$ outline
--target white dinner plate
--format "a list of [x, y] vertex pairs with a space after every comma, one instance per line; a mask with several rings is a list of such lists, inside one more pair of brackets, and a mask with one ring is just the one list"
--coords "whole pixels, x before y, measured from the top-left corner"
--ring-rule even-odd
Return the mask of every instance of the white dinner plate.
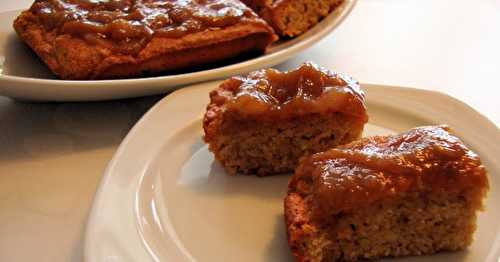
[[176, 87], [192, 83], [224, 78], [228, 76], [252, 71], [258, 69], [272, 66], [282, 62], [322, 39], [338, 26], [351, 11], [357, 0], [345, 0], [337, 9], [306, 33], [296, 38], [285, 41], [281, 40], [271, 46], [266, 53], [258, 57], [241, 62], [217, 68], [181, 74], [153, 77], [111, 80], [71, 81], [57, 79], [29, 48], [21, 42], [12, 28], [12, 24], [19, 11], [13, 12], [0, 13], [0, 95], [26, 100], [53, 101], [85, 101], [115, 99], [164, 93]]
[[[214, 159], [202, 140], [201, 120], [208, 101], [208, 92], [217, 86], [217, 82], [210, 82], [178, 90], [163, 99], [140, 120], [124, 140], [106, 170], [95, 198], [87, 226], [84, 255], [86, 260], [94, 262], [119, 261], [292, 261], [286, 241], [283, 214], [283, 199], [286, 193], [289, 176], [256, 177], [252, 176], [228, 176]], [[367, 94], [367, 106], [370, 118], [363, 136], [400, 132], [416, 126], [436, 124], [449, 124], [463, 141], [479, 154], [489, 173], [490, 187], [485, 211], [480, 213], [474, 242], [468, 250], [454, 253], [444, 253], [432, 256], [432, 261], [497, 261], [500, 254], [500, 209], [499, 202], [500, 170], [500, 133], [496, 126], [465, 104], [444, 94], [414, 89], [364, 84], [363, 88]], [[397, 261], [427, 261], [429, 257], [403, 258]]]

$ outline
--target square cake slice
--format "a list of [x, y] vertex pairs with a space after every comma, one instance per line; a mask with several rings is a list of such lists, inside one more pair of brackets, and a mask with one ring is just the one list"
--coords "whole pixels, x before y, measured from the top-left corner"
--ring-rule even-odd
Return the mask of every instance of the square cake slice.
[[210, 93], [210, 101], [204, 119], [203, 126], [205, 133], [204, 139], [217, 159], [231, 175], [237, 173], [265, 175], [293, 172], [301, 156], [325, 150], [332, 147], [350, 142], [360, 137], [367, 118], [364, 102], [364, 96], [357, 83], [350, 78], [330, 71], [310, 63], [306, 63], [294, 70], [283, 72], [272, 69], [267, 69], [254, 72], [246, 76], [234, 77], [225, 81], [215, 90]]
[[14, 28], [22, 40], [29, 45], [57, 76], [63, 79], [85, 80], [94, 79], [122, 78], [154, 74], [199, 66], [235, 57], [245, 53], [255, 52], [262, 53], [277, 38], [272, 28], [249, 8], [237, 0], [184, 0], [100, 1], [78, 0], [36, 0], [30, 8], [19, 15], [14, 22]]
[[385, 257], [431, 254], [440, 251], [451, 251], [464, 249], [471, 243], [476, 226], [476, 212], [482, 208], [482, 201], [488, 189], [488, 181], [485, 169], [477, 155], [466, 147], [446, 126], [418, 127], [402, 134], [367, 138], [333, 149], [303, 158], [289, 184], [289, 190], [284, 202], [285, 214], [289, 245], [297, 261], [347, 261]]

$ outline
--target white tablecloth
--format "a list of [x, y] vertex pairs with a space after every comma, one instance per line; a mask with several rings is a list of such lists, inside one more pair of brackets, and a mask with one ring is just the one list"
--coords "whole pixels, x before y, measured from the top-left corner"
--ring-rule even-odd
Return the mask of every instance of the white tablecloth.
[[[33, 104], [16, 102], [0, 96], [0, 261], [80, 261], [82, 254], [82, 241], [86, 220], [94, 193], [106, 164], [127, 132], [143, 113], [162, 96], [100, 103], [53, 103]], [[415, 87], [440, 91], [459, 98], [500, 125], [499, 85], [497, 79], [500, 75], [500, 2], [495, 0], [471, 1], [433, 0], [360, 0], [352, 15], [328, 38], [279, 67], [283, 69], [292, 67], [306, 60], [310, 60], [353, 76], [361, 82]], [[31, 0], [2, 1], [0, 12], [28, 7]]]

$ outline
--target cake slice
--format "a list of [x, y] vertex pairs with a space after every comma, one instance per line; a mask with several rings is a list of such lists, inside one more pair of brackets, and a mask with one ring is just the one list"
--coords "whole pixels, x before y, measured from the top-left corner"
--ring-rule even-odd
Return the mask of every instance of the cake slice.
[[234, 77], [225, 81], [216, 89], [210, 93], [210, 103], [207, 108], [203, 123], [205, 134], [204, 138], [215, 157], [231, 175], [237, 173], [267, 175], [292, 172], [301, 156], [325, 150], [332, 147], [350, 142], [360, 137], [367, 118], [364, 102], [364, 96], [357, 83], [350, 78], [330, 71], [310, 63], [305, 63], [298, 68], [287, 72], [281, 72], [274, 69], [267, 69], [253, 72], [246, 76]]
[[155, 74], [195, 67], [233, 58], [247, 53], [262, 53], [277, 38], [272, 28], [249, 8], [237, 0], [206, 0], [202, 1], [192, 0], [97, 1], [81, 0], [36, 0], [28, 10], [22, 12], [14, 22], [14, 28], [22, 40], [29, 45], [56, 75], [63, 79], [81, 80], [94, 79], [122, 78]]
[[315, 25], [330, 13], [344, 1], [342, 0], [241, 0], [254, 10], [263, 18], [275, 29], [277, 33], [283, 36], [293, 37], [302, 34]]
[[385, 257], [431, 254], [441, 251], [452, 251], [464, 249], [471, 243], [476, 226], [476, 212], [482, 208], [482, 201], [488, 189], [486, 170], [477, 155], [466, 147], [446, 126], [431, 126], [416, 128], [402, 134], [367, 138], [302, 159], [289, 184], [289, 191], [284, 203], [288, 240], [293, 254], [298, 261], [347, 261]]

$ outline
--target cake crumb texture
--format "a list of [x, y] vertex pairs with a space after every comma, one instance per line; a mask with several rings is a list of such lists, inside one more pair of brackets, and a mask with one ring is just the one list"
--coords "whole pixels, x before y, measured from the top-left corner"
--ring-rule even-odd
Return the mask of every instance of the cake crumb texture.
[[302, 34], [319, 22], [343, 2], [343, 0], [242, 0], [262, 17], [275, 29], [277, 33], [283, 36], [293, 37]]

